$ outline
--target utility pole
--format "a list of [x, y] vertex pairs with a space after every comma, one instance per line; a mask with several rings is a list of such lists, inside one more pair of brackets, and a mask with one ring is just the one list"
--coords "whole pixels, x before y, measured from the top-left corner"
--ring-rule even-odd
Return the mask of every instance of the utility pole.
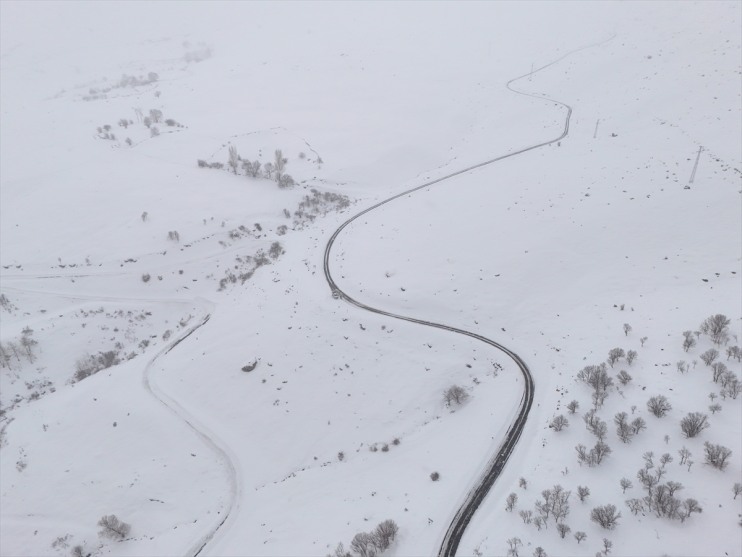
[[690, 178], [689, 183], [693, 183], [694, 181], [696, 172], [703, 147], [701, 146], [700, 145], [697, 155], [696, 159]]
[[597, 136], [597, 133], [600, 120], [598, 119], [596, 122], [596, 124], [594, 134], [594, 140]]

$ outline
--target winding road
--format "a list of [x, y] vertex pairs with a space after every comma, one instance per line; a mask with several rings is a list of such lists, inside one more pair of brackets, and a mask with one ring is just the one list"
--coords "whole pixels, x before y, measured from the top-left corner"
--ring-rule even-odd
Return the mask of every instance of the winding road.
[[438, 557], [454, 557], [469, 522], [503, 470], [523, 431], [534, 399], [535, 385], [530, 371], [524, 360], [511, 350], [495, 341], [479, 334], [443, 324], [393, 313], [373, 307], [355, 299], [340, 288], [332, 276], [331, 267], [331, 253], [335, 242], [344, 229], [364, 215], [400, 198], [477, 169], [560, 141], [568, 135], [572, 111], [572, 107], [567, 104], [548, 97], [518, 90], [512, 87], [513, 83], [556, 64], [569, 56], [585, 49], [600, 45], [613, 39], [613, 37], [572, 50], [557, 59], [530, 72], [512, 79], [506, 83], [506, 87], [514, 93], [544, 100], [562, 107], [565, 111], [563, 129], [559, 136], [537, 144], [502, 155], [457, 171], [402, 192], [373, 205], [354, 215], [339, 226], [328, 240], [324, 255], [324, 274], [335, 298], [341, 299], [365, 311], [401, 320], [448, 331], [476, 339], [499, 350], [511, 358], [521, 371], [525, 381], [525, 386], [517, 414], [507, 431], [504, 440], [496, 452], [488, 461], [477, 483], [467, 494], [455, 514], [443, 537], [438, 553]]

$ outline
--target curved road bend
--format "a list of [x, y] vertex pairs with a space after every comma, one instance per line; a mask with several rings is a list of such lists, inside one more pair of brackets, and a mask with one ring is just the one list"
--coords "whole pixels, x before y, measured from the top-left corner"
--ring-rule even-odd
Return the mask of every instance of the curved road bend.
[[457, 171], [395, 195], [363, 210], [350, 218], [338, 227], [327, 242], [324, 257], [324, 274], [334, 296], [340, 298], [361, 309], [384, 316], [444, 330], [463, 335], [479, 340], [501, 351], [513, 360], [523, 374], [525, 385], [518, 412], [497, 452], [490, 458], [476, 486], [471, 489], [458, 509], [444, 536], [438, 553], [439, 557], [451, 557], [455, 555], [466, 528], [474, 514], [502, 471], [523, 432], [534, 398], [534, 383], [528, 366], [516, 353], [491, 339], [472, 332], [442, 324], [407, 316], [396, 314], [370, 306], [353, 298], [341, 289], [334, 280], [330, 268], [330, 257], [333, 245], [340, 234], [347, 226], [362, 216], [395, 200], [460, 175], [505, 159], [558, 142], [568, 135], [572, 111], [572, 107], [562, 102], [540, 95], [520, 91], [512, 87], [513, 83], [556, 64], [565, 58], [584, 49], [600, 45], [613, 39], [615, 35], [603, 41], [584, 46], [568, 52], [559, 58], [526, 74], [512, 79], [506, 83], [506, 87], [514, 93], [541, 99], [558, 105], [566, 109], [563, 130], [558, 137], [509, 153]]

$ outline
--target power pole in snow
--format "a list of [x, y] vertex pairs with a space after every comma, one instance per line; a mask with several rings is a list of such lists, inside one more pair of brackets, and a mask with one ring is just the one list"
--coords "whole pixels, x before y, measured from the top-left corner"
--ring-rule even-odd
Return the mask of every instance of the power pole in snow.
[[600, 121], [599, 118], [596, 122], [595, 130], [594, 133], [594, 138], [593, 136], [594, 140], [597, 136], [598, 126]]
[[703, 147], [701, 146], [700, 145], [697, 155], [696, 159], [690, 178], [689, 183], [693, 183], [694, 181], [696, 172]]

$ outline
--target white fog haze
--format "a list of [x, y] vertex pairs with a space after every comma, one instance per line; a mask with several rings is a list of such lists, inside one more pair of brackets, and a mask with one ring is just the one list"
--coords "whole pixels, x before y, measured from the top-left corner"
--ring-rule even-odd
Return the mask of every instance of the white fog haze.
[[340, 557], [487, 556], [742, 556], [742, 51], [742, 5], [738, 2], [3, 2], [0, 6], [0, 556], [321, 556]]

